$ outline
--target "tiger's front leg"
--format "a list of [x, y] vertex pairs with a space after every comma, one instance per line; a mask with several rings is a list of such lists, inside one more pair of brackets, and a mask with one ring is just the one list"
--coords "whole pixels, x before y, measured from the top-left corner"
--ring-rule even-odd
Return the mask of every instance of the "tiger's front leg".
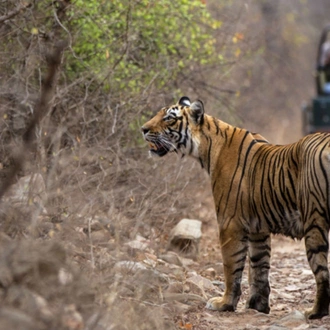
[[270, 288], [269, 281], [270, 258], [271, 254], [271, 240], [269, 234], [257, 234], [253, 235], [249, 235], [249, 276], [250, 296], [247, 302], [246, 307], [252, 309], [268, 314], [270, 312], [269, 301]]
[[233, 311], [236, 309], [241, 293], [241, 280], [243, 271], [248, 249], [248, 244], [247, 235], [243, 232], [241, 228], [235, 228], [235, 226], [230, 225], [225, 230], [220, 228], [220, 242], [223, 261], [225, 282], [226, 287], [225, 292], [223, 297], [215, 297], [210, 299], [207, 303], [206, 308], [213, 310], [224, 311]]

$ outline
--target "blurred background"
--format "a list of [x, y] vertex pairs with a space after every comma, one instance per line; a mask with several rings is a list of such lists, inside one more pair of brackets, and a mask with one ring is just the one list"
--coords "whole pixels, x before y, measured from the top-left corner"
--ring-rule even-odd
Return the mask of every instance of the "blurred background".
[[[260, 133], [273, 143], [282, 144], [294, 142], [303, 136], [301, 106], [315, 95], [314, 82], [318, 42], [323, 27], [330, 22], [329, 0], [194, 0], [190, 1], [154, 0], [53, 0], [6, 0], [0, 2], [0, 177], [4, 183], [15, 163], [15, 153], [24, 153], [25, 159], [12, 187], [6, 192], [0, 216], [1, 252], [0, 272], [7, 274], [0, 277], [3, 312], [0, 317], [9, 326], [20, 317], [24, 329], [101, 329], [101, 323], [115, 325], [111, 329], [124, 329], [129, 318], [137, 325], [144, 323], [151, 311], [140, 304], [141, 292], [136, 290], [146, 278], [136, 277], [137, 285], [130, 287], [124, 277], [118, 278], [118, 261], [138, 261], [141, 255], [130, 250], [126, 244], [137, 239], [146, 241], [154, 258], [165, 252], [170, 229], [182, 218], [200, 219], [203, 223], [204, 236], [201, 247], [201, 255], [218, 258], [217, 238], [217, 228], [208, 178], [197, 163], [171, 155], [161, 159], [150, 158], [140, 130], [141, 125], [162, 107], [175, 103], [183, 95], [203, 100], [207, 112], [229, 123]], [[49, 69], [47, 59], [59, 41], [66, 41], [51, 99], [34, 134], [34, 144], [31, 150], [22, 149], [22, 137], [28, 126], [42, 93], [43, 80]], [[170, 328], [175, 322], [173, 315], [164, 317], [164, 311], [148, 306], [156, 316], [144, 328]], [[52, 277], [40, 276], [46, 263], [47, 274], [60, 272], [65, 289], [58, 289]], [[22, 270], [13, 266], [23, 263], [30, 265]], [[43, 251], [47, 251], [55, 264], [50, 264]], [[118, 318], [123, 309], [129, 317]]]

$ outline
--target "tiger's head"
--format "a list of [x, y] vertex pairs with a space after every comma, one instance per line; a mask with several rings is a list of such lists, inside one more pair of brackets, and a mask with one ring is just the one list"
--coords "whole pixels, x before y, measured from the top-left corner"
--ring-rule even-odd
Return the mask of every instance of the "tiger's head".
[[150, 153], [161, 157], [165, 155], [169, 152], [179, 152], [183, 155], [188, 154], [197, 157], [198, 155], [199, 139], [199, 133], [200, 127], [203, 123], [204, 119], [204, 107], [202, 102], [198, 100], [192, 103], [188, 97], [185, 96], [180, 99], [178, 103], [169, 107], [164, 107], [150, 120], [143, 125], [141, 129], [145, 140], [149, 143], [150, 149]]

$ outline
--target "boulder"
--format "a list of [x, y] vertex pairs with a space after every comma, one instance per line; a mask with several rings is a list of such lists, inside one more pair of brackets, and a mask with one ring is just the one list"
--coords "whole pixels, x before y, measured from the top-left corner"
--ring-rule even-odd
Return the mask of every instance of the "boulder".
[[199, 250], [199, 244], [202, 234], [201, 227], [202, 223], [200, 220], [188, 219], [182, 219], [171, 231], [169, 237], [168, 249], [171, 250], [177, 251], [183, 254], [192, 258], [196, 258], [198, 254]]

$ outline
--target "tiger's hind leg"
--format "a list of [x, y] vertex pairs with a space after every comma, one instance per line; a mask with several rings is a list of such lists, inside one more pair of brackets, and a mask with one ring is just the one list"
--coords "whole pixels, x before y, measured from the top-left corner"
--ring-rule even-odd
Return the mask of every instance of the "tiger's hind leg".
[[270, 258], [271, 254], [271, 240], [269, 234], [257, 234], [253, 235], [249, 235], [249, 276], [250, 296], [247, 302], [246, 307], [252, 309], [268, 314], [270, 312], [269, 301], [270, 288], [269, 281]]
[[329, 313], [330, 294], [329, 285], [328, 254], [329, 245], [328, 240], [328, 225], [325, 220], [320, 223], [313, 221], [305, 230], [305, 243], [308, 262], [315, 277], [317, 288], [316, 296], [313, 308], [312, 310], [306, 313], [307, 317], [311, 319], [321, 318]]
[[235, 225], [231, 225], [224, 230], [220, 230], [220, 242], [223, 261], [225, 282], [226, 287], [225, 292], [223, 297], [215, 297], [210, 299], [207, 303], [206, 308], [213, 310], [224, 311], [235, 311], [238, 302], [241, 295], [241, 280], [247, 254], [248, 248], [247, 236], [246, 235], [241, 228], [237, 228]]

